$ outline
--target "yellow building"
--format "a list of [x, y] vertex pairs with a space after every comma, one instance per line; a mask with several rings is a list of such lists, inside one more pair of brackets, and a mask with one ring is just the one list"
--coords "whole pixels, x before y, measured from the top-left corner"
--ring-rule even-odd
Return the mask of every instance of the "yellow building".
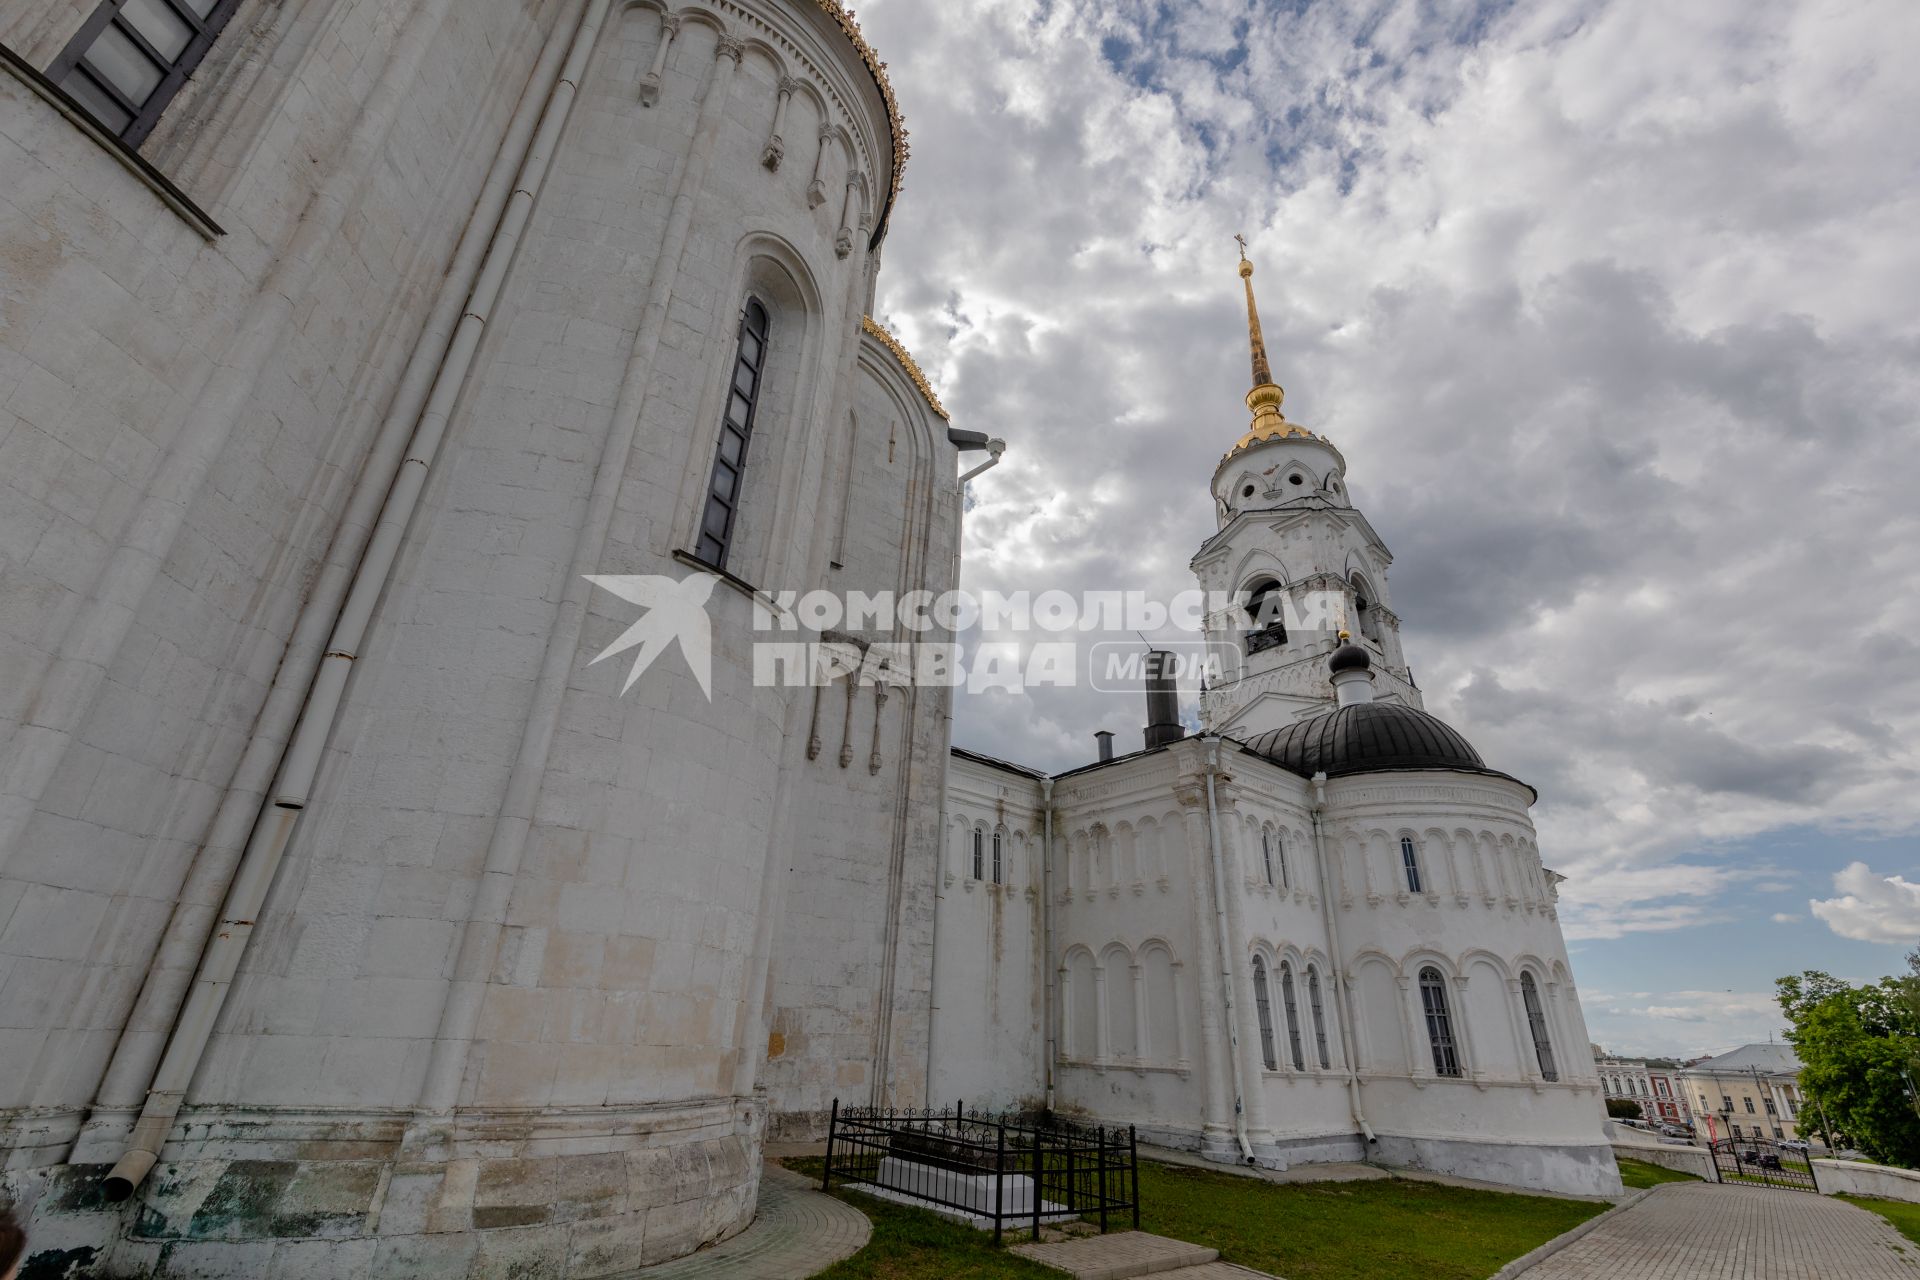
[[[1712, 1140], [1755, 1137], [1780, 1140], [1800, 1138], [1800, 1110], [1804, 1100], [1799, 1087], [1800, 1061], [1788, 1045], [1753, 1044], [1688, 1066], [1678, 1073], [1681, 1088], [1693, 1109], [1701, 1137]], [[1817, 1118], [1809, 1120], [1809, 1127], [1818, 1130]]]

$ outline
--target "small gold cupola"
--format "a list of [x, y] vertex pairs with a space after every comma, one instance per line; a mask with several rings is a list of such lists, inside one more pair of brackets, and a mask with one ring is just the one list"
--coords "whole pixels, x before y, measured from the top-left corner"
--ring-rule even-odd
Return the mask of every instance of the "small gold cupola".
[[1253, 380], [1253, 387], [1245, 400], [1253, 416], [1251, 427], [1236, 443], [1228, 456], [1261, 441], [1289, 437], [1315, 438], [1311, 432], [1286, 420], [1281, 410], [1285, 396], [1284, 389], [1274, 381], [1264, 339], [1252, 282], [1255, 268], [1246, 255], [1246, 240], [1244, 236], [1235, 236], [1240, 248], [1239, 273], [1245, 286]]

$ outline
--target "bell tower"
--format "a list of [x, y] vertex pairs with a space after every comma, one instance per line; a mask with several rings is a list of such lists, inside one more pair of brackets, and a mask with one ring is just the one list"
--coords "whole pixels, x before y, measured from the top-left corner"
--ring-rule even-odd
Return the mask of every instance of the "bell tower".
[[1246, 398], [1253, 422], [1217, 465], [1210, 487], [1219, 528], [1190, 562], [1202, 590], [1237, 602], [1207, 617], [1207, 639], [1220, 675], [1201, 699], [1206, 730], [1243, 739], [1331, 709], [1323, 663], [1344, 629], [1369, 652], [1378, 682], [1377, 699], [1423, 707], [1402, 651], [1398, 617], [1390, 609], [1387, 576], [1393, 556], [1348, 495], [1345, 458], [1331, 442], [1283, 416], [1284, 390], [1273, 378], [1252, 283], [1254, 268], [1242, 237], [1239, 273], [1245, 288], [1253, 385]]

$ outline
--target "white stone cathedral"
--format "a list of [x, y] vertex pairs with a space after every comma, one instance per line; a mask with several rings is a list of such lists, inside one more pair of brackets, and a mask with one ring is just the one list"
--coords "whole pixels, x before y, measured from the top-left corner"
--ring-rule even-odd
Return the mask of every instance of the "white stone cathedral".
[[[1602, 1096], [1556, 910], [1558, 876], [1543, 867], [1529, 813], [1534, 790], [1488, 765], [1459, 733], [1423, 710], [1386, 597], [1388, 550], [1347, 497], [1346, 462], [1331, 443], [1284, 418], [1255, 309], [1251, 264], [1243, 261], [1253, 362], [1252, 425], [1216, 467], [1211, 489], [1220, 527], [1191, 562], [1201, 587], [1243, 603], [1209, 618], [1208, 646], [1233, 664], [1203, 699], [1204, 733], [1186, 737], [1165, 670], [1151, 673], [1145, 748], [1055, 776], [956, 749], [947, 784], [947, 843], [935, 923], [932, 1093], [992, 1105], [1038, 1105], [1137, 1128], [1155, 1141], [1264, 1166], [1360, 1159], [1566, 1193], [1617, 1194], [1621, 1184], [1603, 1128]], [[1288, 625], [1331, 615], [1355, 622], [1358, 634]]]
[[[953, 427], [909, 355], [867, 316], [908, 151], [885, 68], [836, 0], [0, 0], [0, 1193], [30, 1224], [29, 1276], [609, 1276], [686, 1253], [748, 1224], [768, 1133], [816, 1134], [832, 1101], [914, 1106], [956, 1095], [1080, 1108], [1230, 1158], [1284, 1161], [1361, 1152], [1550, 1187], [1611, 1188], [1585, 1037], [1526, 811], [1531, 795], [1421, 713], [1384, 598], [1385, 552], [1345, 501], [1337, 452], [1265, 411], [1215, 482], [1223, 528], [1196, 563], [1205, 580], [1286, 592], [1328, 574], [1365, 596], [1347, 709], [1315, 720], [1326, 647], [1266, 629], [1242, 671], [1208, 695], [1209, 734], [1054, 780], [950, 755], [945, 688], [785, 688], [755, 677], [754, 616], [771, 591], [943, 592], [957, 579], [963, 456], [988, 465], [999, 443]], [[635, 640], [635, 597], [706, 579], [711, 662], [660, 659], [635, 682], [602, 654]], [[1368, 756], [1419, 727], [1439, 756]], [[873, 628], [829, 638], [858, 648], [905, 637]], [[977, 828], [999, 874], [966, 864]]]

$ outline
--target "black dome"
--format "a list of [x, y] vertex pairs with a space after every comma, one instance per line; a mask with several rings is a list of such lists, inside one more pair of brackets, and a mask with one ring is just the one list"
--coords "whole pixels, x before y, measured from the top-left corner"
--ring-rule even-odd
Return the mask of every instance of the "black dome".
[[1358, 645], [1348, 642], [1336, 650], [1329, 659], [1328, 668], [1330, 674], [1336, 674], [1349, 670], [1370, 670], [1371, 664], [1370, 656], [1365, 649]]
[[1306, 778], [1324, 771], [1330, 778], [1367, 772], [1423, 769], [1491, 773], [1481, 756], [1461, 734], [1429, 713], [1396, 703], [1368, 702], [1342, 707], [1319, 716], [1254, 737], [1244, 744], [1247, 750]]

